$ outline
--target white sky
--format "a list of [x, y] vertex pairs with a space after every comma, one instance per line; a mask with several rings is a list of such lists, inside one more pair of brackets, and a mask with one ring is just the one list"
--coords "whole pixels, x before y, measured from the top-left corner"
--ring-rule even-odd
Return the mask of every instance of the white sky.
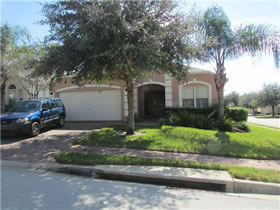
[[[225, 94], [235, 91], [242, 93], [261, 90], [264, 83], [276, 82], [280, 83], [280, 69], [276, 69], [272, 55], [267, 55], [257, 56], [253, 58], [245, 54], [242, 58], [226, 61], [225, 65], [227, 74], [229, 80], [225, 87]], [[259, 0], [246, 0], [242, 1], [238, 0], [227, 0], [219, 1], [202, 0], [198, 1], [181, 1], [191, 4], [196, 3], [197, 6], [203, 10], [214, 4], [220, 6], [222, 6], [225, 12], [228, 16], [232, 24], [233, 28], [242, 24], [248, 24], [252, 23], [257, 24], [271, 24], [280, 30], [280, 1], [278, 0], [271, 1]], [[206, 64], [194, 64], [192, 66], [209, 70], [214, 71], [215, 63]]]
[[[233, 27], [242, 24], [254, 23], [257, 24], [262, 23], [275, 25], [280, 30], [280, 0], [222, 0], [218, 1], [208, 0], [178, 0], [180, 3], [180, 9], [187, 10], [195, 3], [198, 8], [204, 10], [214, 4], [222, 7], [232, 23]], [[241, 59], [227, 61], [225, 65], [229, 80], [225, 87], [225, 95], [234, 90], [241, 93], [261, 90], [264, 83], [275, 82], [280, 83], [280, 69], [275, 68], [272, 55], [266, 55], [253, 58], [244, 55]], [[9, 23], [13, 25], [19, 24], [27, 27], [31, 32], [34, 38], [38, 38], [42, 40], [44, 36], [48, 34], [49, 26], [42, 26], [37, 23], [44, 18], [41, 13], [41, 6], [37, 3], [43, 1], [27, 0], [0, 0], [1, 21]], [[192, 66], [209, 70], [213, 70], [216, 65], [207, 63], [209, 64], [194, 64]]]

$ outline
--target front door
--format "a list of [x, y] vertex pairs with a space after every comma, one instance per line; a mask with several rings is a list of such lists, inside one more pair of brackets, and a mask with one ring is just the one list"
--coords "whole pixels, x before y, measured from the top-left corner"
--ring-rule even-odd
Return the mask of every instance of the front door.
[[159, 90], [161, 91], [147, 91], [144, 93], [145, 97], [145, 115], [151, 117], [161, 117], [163, 110], [165, 106], [165, 94], [164, 90]]

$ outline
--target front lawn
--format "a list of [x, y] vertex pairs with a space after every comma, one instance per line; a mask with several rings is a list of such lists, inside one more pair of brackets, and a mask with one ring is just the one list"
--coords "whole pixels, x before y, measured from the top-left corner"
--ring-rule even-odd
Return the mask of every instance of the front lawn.
[[121, 155], [105, 155], [82, 153], [58, 153], [55, 157], [58, 162], [64, 164], [89, 165], [136, 165], [159, 166], [166, 166], [179, 167], [196, 168], [216, 170], [224, 170], [228, 171], [230, 175], [234, 178], [250, 180], [259, 181], [269, 182], [280, 183], [280, 172], [272, 170], [258, 169], [246, 167], [220, 164], [203, 163], [191, 161], [171, 160], [149, 158], [133, 157]]
[[92, 132], [91, 134], [76, 141], [75, 144], [80, 144], [90, 146], [98, 146], [113, 147], [130, 148], [148, 150], [157, 150], [164, 151], [185, 152], [214, 155], [262, 159], [280, 159], [280, 132], [255, 126], [250, 126], [251, 132], [249, 133], [236, 133], [207, 130], [183, 127], [161, 126], [163, 127], [143, 127], [137, 129], [138, 134], [131, 136], [126, 136], [122, 134], [124, 127], [104, 128], [98, 131]]

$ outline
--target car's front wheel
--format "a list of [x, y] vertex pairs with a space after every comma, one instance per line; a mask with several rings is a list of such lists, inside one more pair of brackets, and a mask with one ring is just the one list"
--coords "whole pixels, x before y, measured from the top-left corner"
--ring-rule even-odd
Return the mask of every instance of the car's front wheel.
[[57, 127], [62, 128], [64, 126], [65, 122], [65, 120], [63, 116], [60, 116], [57, 123]]
[[40, 124], [37, 122], [32, 122], [30, 129], [29, 135], [32, 137], [38, 136], [40, 132]]

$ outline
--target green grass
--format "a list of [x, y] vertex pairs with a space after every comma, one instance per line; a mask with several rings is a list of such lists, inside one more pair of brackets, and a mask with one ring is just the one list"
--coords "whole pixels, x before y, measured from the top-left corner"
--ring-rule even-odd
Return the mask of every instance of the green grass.
[[280, 159], [280, 132], [255, 126], [250, 126], [251, 132], [247, 133], [239, 133], [223, 132], [191, 128], [166, 126], [148, 128], [150, 127], [143, 127], [137, 128], [137, 131], [145, 133], [141, 135], [126, 136], [120, 134], [124, 129], [124, 127], [120, 126], [119, 127], [109, 128], [104, 128], [98, 131], [93, 132], [87, 136], [77, 140], [74, 144], [80, 144], [90, 146], [96, 146], [115, 147], [165, 151], [184, 152], [215, 155], [260, 159]]
[[279, 171], [260, 169], [238, 166], [219, 164], [203, 163], [191, 161], [171, 160], [148, 158], [133, 157], [121, 155], [105, 155], [82, 153], [66, 153], [57, 153], [55, 157], [58, 162], [64, 164], [87, 165], [132, 165], [165, 166], [180, 167], [195, 168], [217, 170], [224, 170], [228, 171], [230, 175], [234, 178], [250, 180], [268, 182], [280, 183], [280, 173]]

